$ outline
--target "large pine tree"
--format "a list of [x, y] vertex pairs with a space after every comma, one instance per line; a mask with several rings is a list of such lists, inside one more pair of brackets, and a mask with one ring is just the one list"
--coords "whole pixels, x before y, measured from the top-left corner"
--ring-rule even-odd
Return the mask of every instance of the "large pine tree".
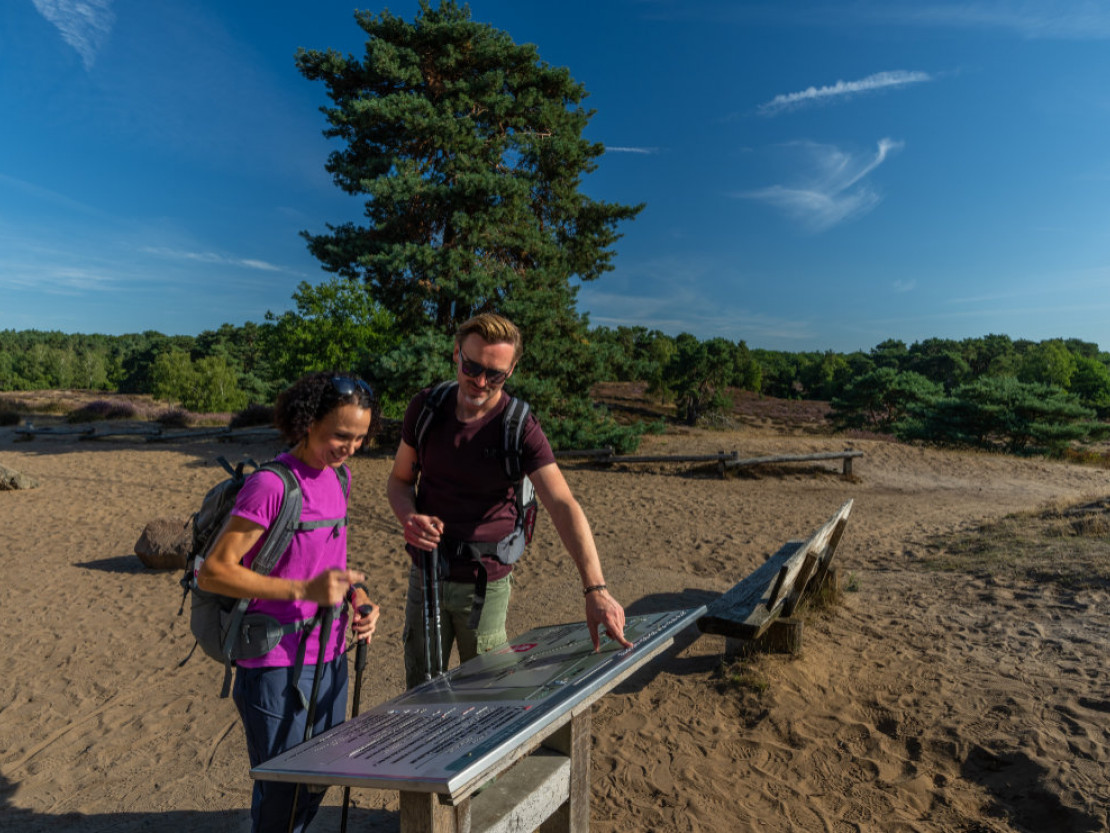
[[507, 33], [471, 19], [469, 9], [445, 0], [435, 8], [425, 1], [411, 24], [388, 13], [356, 12], [357, 22], [368, 36], [363, 60], [332, 51], [300, 51], [296, 63], [306, 78], [325, 82], [333, 106], [324, 109], [329, 125], [326, 135], [342, 142], [326, 163], [339, 188], [365, 199], [365, 222], [328, 225], [328, 234], [305, 234], [311, 250], [328, 271], [366, 283], [373, 298], [395, 317], [399, 334], [426, 349], [430, 332], [446, 339], [468, 316], [485, 311], [497, 311], [515, 321], [525, 334], [526, 352], [516, 379], [539, 410], [583, 395], [591, 379], [585, 320], [576, 307], [577, 281], [592, 281], [610, 269], [619, 221], [633, 218], [643, 208], [596, 201], [581, 193], [582, 177], [594, 169], [605, 148], [581, 135], [593, 113], [581, 106], [587, 92], [565, 70], [541, 62], [534, 44], [516, 44]]

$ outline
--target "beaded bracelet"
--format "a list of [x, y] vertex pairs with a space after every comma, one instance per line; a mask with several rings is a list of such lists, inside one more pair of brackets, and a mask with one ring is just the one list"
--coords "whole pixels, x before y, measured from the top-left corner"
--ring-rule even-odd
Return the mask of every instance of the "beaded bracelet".
[[607, 584], [599, 584], [597, 585], [592, 585], [584, 588], [583, 592], [584, 596], [588, 596], [592, 592], [604, 590], [607, 590]]

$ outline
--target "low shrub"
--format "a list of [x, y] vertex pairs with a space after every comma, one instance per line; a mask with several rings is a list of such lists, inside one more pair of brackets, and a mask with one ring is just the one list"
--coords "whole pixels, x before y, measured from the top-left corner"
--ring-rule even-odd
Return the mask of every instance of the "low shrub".
[[66, 415], [66, 421], [70, 423], [79, 423], [108, 420], [136, 419], [136, 408], [131, 402], [112, 402], [104, 400], [95, 400], [73, 411]]
[[261, 404], [251, 404], [245, 409], [234, 414], [230, 419], [229, 426], [231, 429], [260, 426], [270, 426], [274, 424], [274, 410], [272, 406]]
[[760, 695], [767, 693], [771, 686], [770, 680], [756, 664], [746, 664], [740, 660], [726, 661], [722, 662], [719, 672], [724, 685], [729, 688], [747, 691]]
[[194, 415], [182, 408], [174, 408], [163, 411], [155, 416], [154, 421], [166, 428], [189, 428], [192, 424]]

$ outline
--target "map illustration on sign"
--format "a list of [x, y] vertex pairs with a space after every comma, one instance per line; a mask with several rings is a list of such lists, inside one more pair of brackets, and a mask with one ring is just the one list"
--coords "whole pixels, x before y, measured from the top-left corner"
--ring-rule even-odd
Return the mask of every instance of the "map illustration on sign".
[[610, 687], [669, 645], [674, 635], [704, 613], [704, 607], [628, 617], [624, 634], [634, 647], [625, 649], [605, 638], [596, 654], [585, 623], [537, 628], [511, 640], [507, 645], [479, 656], [251, 770], [256, 779], [439, 792], [452, 789], [489, 767], [523, 739], [553, 723], [589, 696]]
[[643, 626], [647, 622], [630, 622], [625, 637], [635, 644], [632, 649], [623, 649], [615, 642], [605, 639], [599, 652], [594, 654], [591, 638], [584, 624], [557, 626], [530, 632], [510, 642], [507, 646], [482, 655], [458, 668], [421, 690], [420, 698], [436, 701], [441, 697], [451, 700], [458, 698], [471, 702], [512, 700], [522, 702], [543, 701], [605, 669], [635, 650], [637, 640], [642, 641], [648, 634]]

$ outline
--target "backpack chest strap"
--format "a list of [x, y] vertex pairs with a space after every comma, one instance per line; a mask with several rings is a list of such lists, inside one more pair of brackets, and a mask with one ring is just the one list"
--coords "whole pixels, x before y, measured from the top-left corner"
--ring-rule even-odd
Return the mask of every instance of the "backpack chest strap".
[[310, 531], [323, 528], [334, 528], [334, 534], [338, 535], [339, 529], [348, 526], [348, 521], [347, 516], [335, 519], [326, 519], [311, 521], [302, 521], [297, 524], [295, 528], [296, 531]]

